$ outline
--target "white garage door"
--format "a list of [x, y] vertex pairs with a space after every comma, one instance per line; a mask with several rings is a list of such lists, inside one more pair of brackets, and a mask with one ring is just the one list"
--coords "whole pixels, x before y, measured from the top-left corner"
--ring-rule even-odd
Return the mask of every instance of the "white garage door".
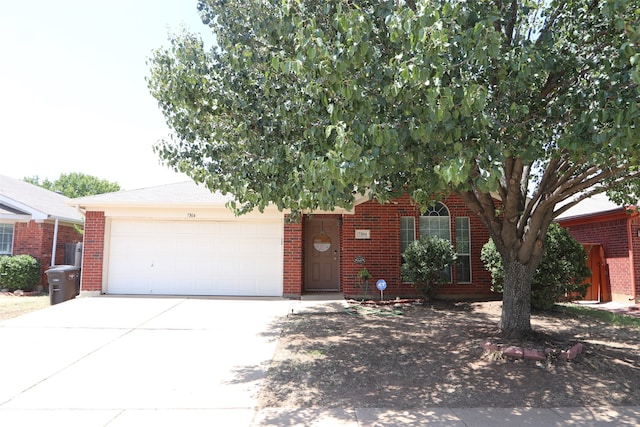
[[106, 292], [112, 294], [214, 295], [282, 296], [283, 252], [282, 248], [283, 220], [259, 221], [245, 220], [221, 222], [157, 221], [112, 220], [108, 252], [107, 287]]

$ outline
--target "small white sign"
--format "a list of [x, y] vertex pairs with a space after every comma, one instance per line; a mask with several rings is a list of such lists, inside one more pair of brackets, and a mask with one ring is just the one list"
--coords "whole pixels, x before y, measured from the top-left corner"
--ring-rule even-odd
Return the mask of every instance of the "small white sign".
[[370, 230], [355, 230], [355, 239], [370, 239]]

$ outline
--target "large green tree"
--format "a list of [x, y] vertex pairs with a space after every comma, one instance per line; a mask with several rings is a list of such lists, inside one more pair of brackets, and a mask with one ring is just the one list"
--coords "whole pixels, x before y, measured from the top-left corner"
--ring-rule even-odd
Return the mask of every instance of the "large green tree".
[[206, 49], [200, 36], [184, 32], [170, 37], [170, 46], [154, 52], [148, 84], [174, 134], [155, 148], [165, 163], [214, 189], [234, 194], [238, 203], [231, 206], [241, 212], [273, 203], [294, 212], [352, 206], [355, 193], [369, 194], [383, 203], [405, 191], [425, 206], [434, 195], [458, 194], [486, 226], [506, 266], [501, 327], [505, 333], [522, 334], [530, 331], [530, 282], [542, 256], [546, 232], [553, 219], [583, 198], [598, 192], [616, 192], [620, 203], [636, 194], [640, 149], [638, 0], [485, 0], [463, 1], [427, 0], [202, 0], [197, 5], [218, 43]]
[[32, 184], [37, 185], [52, 191], [58, 192], [70, 198], [74, 198], [112, 192], [120, 191], [121, 187], [118, 183], [109, 181], [105, 179], [101, 179], [94, 176], [76, 172], [66, 174], [62, 173], [56, 180], [52, 181], [46, 178], [41, 182], [39, 176], [25, 177], [23, 180]]

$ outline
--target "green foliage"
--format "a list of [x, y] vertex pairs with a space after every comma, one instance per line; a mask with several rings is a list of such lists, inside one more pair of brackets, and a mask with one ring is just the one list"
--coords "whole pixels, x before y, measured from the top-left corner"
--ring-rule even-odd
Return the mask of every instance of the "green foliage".
[[[198, 7], [205, 22], [216, 37], [217, 45], [208, 50], [199, 36], [186, 33], [171, 35], [169, 47], [153, 52], [147, 83], [173, 133], [154, 149], [164, 163], [213, 189], [235, 195], [231, 207], [240, 213], [272, 204], [297, 216], [300, 212], [352, 207], [358, 193], [385, 202], [407, 191], [422, 206], [449, 192], [456, 193], [484, 223], [504, 259], [521, 266], [538, 265], [548, 225], [579, 198], [607, 191], [622, 203], [636, 204], [640, 191], [640, 96], [638, 91], [640, 55], [638, 0], [595, 1], [591, 0], [549, 1], [360, 0], [258, 1], [199, 0]], [[508, 268], [506, 296], [524, 294], [534, 269]], [[502, 318], [504, 329], [530, 328], [529, 324], [514, 325]], [[520, 313], [523, 308], [507, 303], [505, 313]]]
[[366, 299], [368, 297], [369, 281], [369, 280], [372, 276], [370, 272], [369, 272], [367, 268], [363, 268], [358, 272], [357, 276], [362, 282], [358, 284], [361, 288], [363, 285], [365, 289], [365, 293], [364, 295]]
[[444, 282], [443, 271], [452, 265], [456, 258], [453, 247], [449, 241], [444, 239], [433, 237], [425, 236], [411, 243], [404, 251], [404, 261], [401, 268], [402, 278], [404, 282], [410, 282], [415, 289], [421, 292], [425, 299], [429, 300], [437, 286]]
[[5, 288], [11, 291], [19, 290], [27, 291], [31, 291], [35, 285], [39, 284], [41, 279], [40, 272], [40, 261], [29, 255], [17, 255], [15, 256], [6, 256], [0, 257], [0, 288]]
[[358, 278], [366, 280], [372, 277], [371, 276], [371, 275], [367, 268], [362, 268], [358, 273]]
[[220, 45], [207, 51], [198, 35], [184, 33], [170, 36], [171, 47], [154, 52], [148, 84], [176, 136], [155, 147], [161, 160], [212, 188], [231, 192], [246, 209], [271, 203], [295, 210], [351, 206], [354, 194], [368, 189], [373, 196], [385, 200], [405, 187], [415, 196], [428, 197], [444, 189], [495, 191], [508, 171], [507, 165], [514, 157], [527, 165], [537, 165], [540, 180], [546, 168], [583, 181], [594, 178], [584, 171], [602, 169], [599, 181], [626, 179], [626, 172], [640, 161], [638, 90], [632, 79], [637, 72], [637, 1], [595, 2], [589, 0], [565, 2], [421, 1], [316, 1], [296, 2], [273, 0], [263, 2], [200, 0], [198, 7]]
[[[556, 302], [562, 301], [567, 294], [575, 295], [575, 298], [586, 295], [588, 285], [581, 284], [584, 280], [590, 276], [591, 272], [587, 266], [587, 255], [582, 246], [571, 236], [567, 230], [555, 223], [550, 226], [545, 244], [544, 254], [532, 280], [531, 289], [531, 305], [533, 309], [544, 310], [552, 308]], [[492, 290], [496, 292], [503, 292], [504, 270], [501, 258], [494, 243], [491, 239], [481, 250], [481, 259], [492, 276]]]
[[556, 304], [556, 309], [568, 313], [575, 315], [588, 317], [600, 320], [607, 323], [617, 326], [626, 327], [640, 328], [640, 318], [630, 315], [616, 313], [601, 309], [596, 309], [569, 303]]
[[483, 263], [486, 270], [490, 273], [492, 282], [492, 291], [497, 292], [503, 292], [504, 274], [504, 268], [502, 258], [496, 247], [495, 242], [491, 239], [481, 248], [481, 260]]
[[74, 172], [67, 174], [61, 174], [59, 178], [54, 181], [46, 179], [41, 182], [39, 176], [25, 177], [24, 181], [64, 195], [70, 198], [74, 198], [119, 191], [121, 190], [120, 184], [81, 173]]

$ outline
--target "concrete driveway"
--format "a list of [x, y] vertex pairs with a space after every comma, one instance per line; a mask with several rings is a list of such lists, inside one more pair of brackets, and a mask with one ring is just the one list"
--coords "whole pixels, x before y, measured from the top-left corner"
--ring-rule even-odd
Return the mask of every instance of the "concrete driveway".
[[0, 426], [56, 425], [89, 427], [98, 426], [115, 427], [149, 425], [251, 425], [258, 391], [276, 347], [283, 320], [291, 306], [289, 300], [252, 298], [104, 297], [76, 299], [0, 323]]

